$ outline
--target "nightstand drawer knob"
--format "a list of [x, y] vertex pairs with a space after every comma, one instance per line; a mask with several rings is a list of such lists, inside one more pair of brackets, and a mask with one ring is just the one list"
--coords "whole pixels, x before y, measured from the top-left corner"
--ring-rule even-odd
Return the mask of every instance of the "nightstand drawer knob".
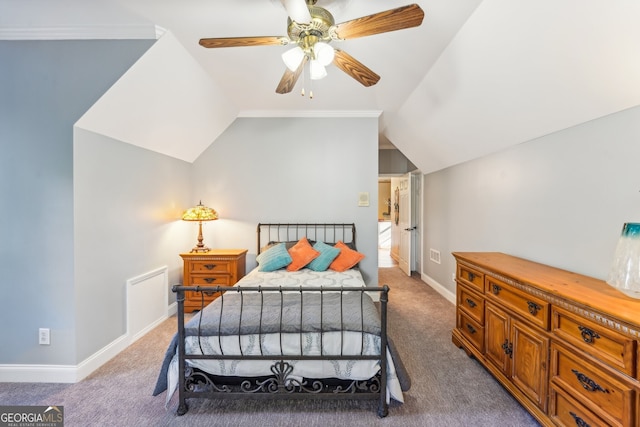
[[204, 264], [204, 267], [209, 270], [211, 270], [215, 269], [216, 265], [217, 264]]
[[217, 279], [215, 278], [203, 278], [204, 281], [210, 284], [214, 282]]

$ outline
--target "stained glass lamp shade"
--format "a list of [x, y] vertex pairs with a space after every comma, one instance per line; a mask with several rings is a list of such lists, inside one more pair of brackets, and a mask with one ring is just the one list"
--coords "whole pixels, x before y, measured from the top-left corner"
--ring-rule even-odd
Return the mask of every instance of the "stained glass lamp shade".
[[214, 209], [204, 206], [200, 200], [198, 205], [187, 210], [182, 216], [182, 220], [187, 221], [198, 221], [199, 223], [198, 243], [190, 252], [208, 252], [210, 248], [206, 247], [203, 242], [202, 227], [202, 222], [207, 221], [218, 220], [218, 214]]

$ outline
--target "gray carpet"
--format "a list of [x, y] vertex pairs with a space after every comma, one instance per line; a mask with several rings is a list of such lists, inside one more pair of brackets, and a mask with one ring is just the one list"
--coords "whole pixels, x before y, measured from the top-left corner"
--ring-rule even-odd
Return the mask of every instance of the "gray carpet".
[[536, 422], [480, 365], [451, 343], [451, 331], [455, 323], [455, 307], [417, 278], [404, 276], [398, 268], [380, 268], [380, 283], [391, 286], [389, 309], [389, 331], [412, 379], [412, 389], [405, 394], [405, 404], [391, 404], [389, 417], [381, 420], [376, 416], [376, 402], [315, 400], [309, 401], [219, 401], [193, 400], [189, 402], [189, 413], [180, 417], [175, 415], [176, 401], [175, 396], [167, 411], [164, 406], [165, 394], [151, 396], [165, 349], [176, 328], [175, 317], [167, 320], [84, 380], [76, 384], [0, 383], [0, 405], [64, 405], [65, 426], [272, 426], [479, 426], [539, 426]]

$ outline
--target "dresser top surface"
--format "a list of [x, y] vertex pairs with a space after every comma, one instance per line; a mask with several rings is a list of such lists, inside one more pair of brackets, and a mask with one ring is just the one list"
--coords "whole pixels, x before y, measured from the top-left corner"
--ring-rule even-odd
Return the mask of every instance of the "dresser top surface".
[[454, 252], [453, 256], [459, 261], [465, 262], [513, 279], [519, 282], [533, 286], [543, 291], [561, 298], [572, 301], [635, 326], [640, 326], [640, 300], [631, 298], [609, 285], [604, 281], [587, 276], [498, 252]]

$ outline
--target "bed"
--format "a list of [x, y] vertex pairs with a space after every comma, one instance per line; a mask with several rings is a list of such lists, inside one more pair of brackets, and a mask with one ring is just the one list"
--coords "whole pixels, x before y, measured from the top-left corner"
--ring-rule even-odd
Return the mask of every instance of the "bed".
[[[362, 258], [355, 245], [355, 224], [280, 224], [257, 224], [257, 255], [258, 266], [231, 288], [212, 286], [174, 286], [178, 307], [178, 330], [167, 350], [153, 395], [157, 395], [167, 390], [166, 405], [177, 390], [178, 396], [177, 415], [183, 415], [188, 411], [187, 398], [274, 398], [297, 399], [306, 398], [377, 399], [377, 415], [387, 417], [390, 399], [403, 403], [403, 392], [409, 388], [410, 381], [387, 333], [388, 286], [366, 286], [358, 265]], [[186, 322], [183, 302], [186, 291], [195, 292], [219, 292], [220, 296]]]

